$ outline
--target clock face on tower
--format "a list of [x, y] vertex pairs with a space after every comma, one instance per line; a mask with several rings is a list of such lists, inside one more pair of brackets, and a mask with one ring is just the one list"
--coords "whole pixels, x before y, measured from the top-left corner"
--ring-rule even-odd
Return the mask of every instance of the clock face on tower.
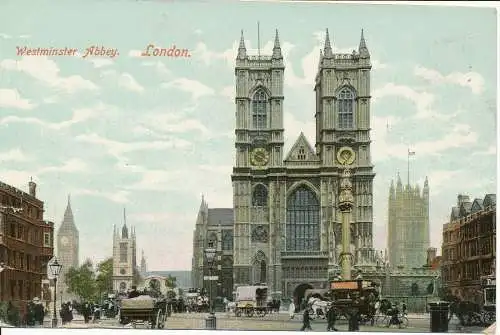
[[66, 237], [62, 237], [60, 241], [62, 246], [68, 246], [69, 244], [69, 239]]
[[126, 271], [125, 269], [121, 269], [120, 272], [121, 275], [125, 275]]
[[252, 150], [250, 158], [251, 162], [252, 165], [257, 166], [266, 166], [269, 160], [269, 154], [266, 149], [262, 148], [256, 148]]

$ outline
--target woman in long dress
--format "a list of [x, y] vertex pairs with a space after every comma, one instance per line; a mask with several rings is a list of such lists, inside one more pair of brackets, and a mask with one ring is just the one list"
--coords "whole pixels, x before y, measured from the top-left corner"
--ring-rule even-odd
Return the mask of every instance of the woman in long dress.
[[289, 313], [290, 319], [294, 319], [295, 313], [295, 305], [293, 301], [290, 304], [289, 309]]

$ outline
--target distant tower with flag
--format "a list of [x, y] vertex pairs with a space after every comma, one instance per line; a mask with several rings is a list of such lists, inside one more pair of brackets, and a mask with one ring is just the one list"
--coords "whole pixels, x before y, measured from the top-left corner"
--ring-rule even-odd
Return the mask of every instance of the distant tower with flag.
[[429, 184], [426, 176], [422, 192], [419, 185], [411, 185], [409, 169], [410, 156], [414, 156], [415, 152], [408, 150], [408, 180], [404, 187], [398, 172], [396, 186], [392, 180], [389, 191], [388, 214], [388, 243], [389, 263], [392, 268], [404, 267], [405, 268], [420, 268], [427, 263], [427, 250], [430, 246], [429, 207]]
[[135, 229], [132, 225], [129, 232], [129, 226], [127, 228], [125, 208], [123, 211], [123, 225], [121, 231], [114, 226], [113, 247], [113, 276], [112, 278], [114, 291], [119, 292], [124, 292], [131, 288], [134, 284], [134, 276], [137, 268], [136, 255], [136, 238]]

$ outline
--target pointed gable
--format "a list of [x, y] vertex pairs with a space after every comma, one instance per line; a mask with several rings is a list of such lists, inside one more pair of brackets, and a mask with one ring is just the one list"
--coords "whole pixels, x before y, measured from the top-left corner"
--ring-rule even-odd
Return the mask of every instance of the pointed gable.
[[484, 199], [483, 203], [483, 207], [495, 206], [496, 204], [496, 194], [487, 194]]
[[471, 208], [471, 213], [474, 213], [482, 210], [483, 208], [483, 199], [476, 198], [473, 202]]
[[460, 207], [460, 217], [465, 217], [471, 213], [472, 202], [463, 202]]
[[314, 161], [315, 163], [318, 159], [312, 147], [306, 138], [302, 131], [286, 157], [285, 161], [286, 163], [295, 162], [309, 162]]

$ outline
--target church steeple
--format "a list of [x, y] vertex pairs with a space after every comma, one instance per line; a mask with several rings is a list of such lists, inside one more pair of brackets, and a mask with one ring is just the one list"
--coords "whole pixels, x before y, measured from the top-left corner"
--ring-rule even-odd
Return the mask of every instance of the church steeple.
[[243, 30], [241, 30], [241, 36], [238, 50], [237, 59], [241, 59], [239, 60], [245, 59], [247, 58], [247, 54], [246, 49], [244, 37]]
[[126, 223], [126, 212], [124, 207], [123, 212], [123, 217], [124, 223], [122, 229], [122, 234], [121, 238], [124, 239], [128, 239], [128, 229]]

